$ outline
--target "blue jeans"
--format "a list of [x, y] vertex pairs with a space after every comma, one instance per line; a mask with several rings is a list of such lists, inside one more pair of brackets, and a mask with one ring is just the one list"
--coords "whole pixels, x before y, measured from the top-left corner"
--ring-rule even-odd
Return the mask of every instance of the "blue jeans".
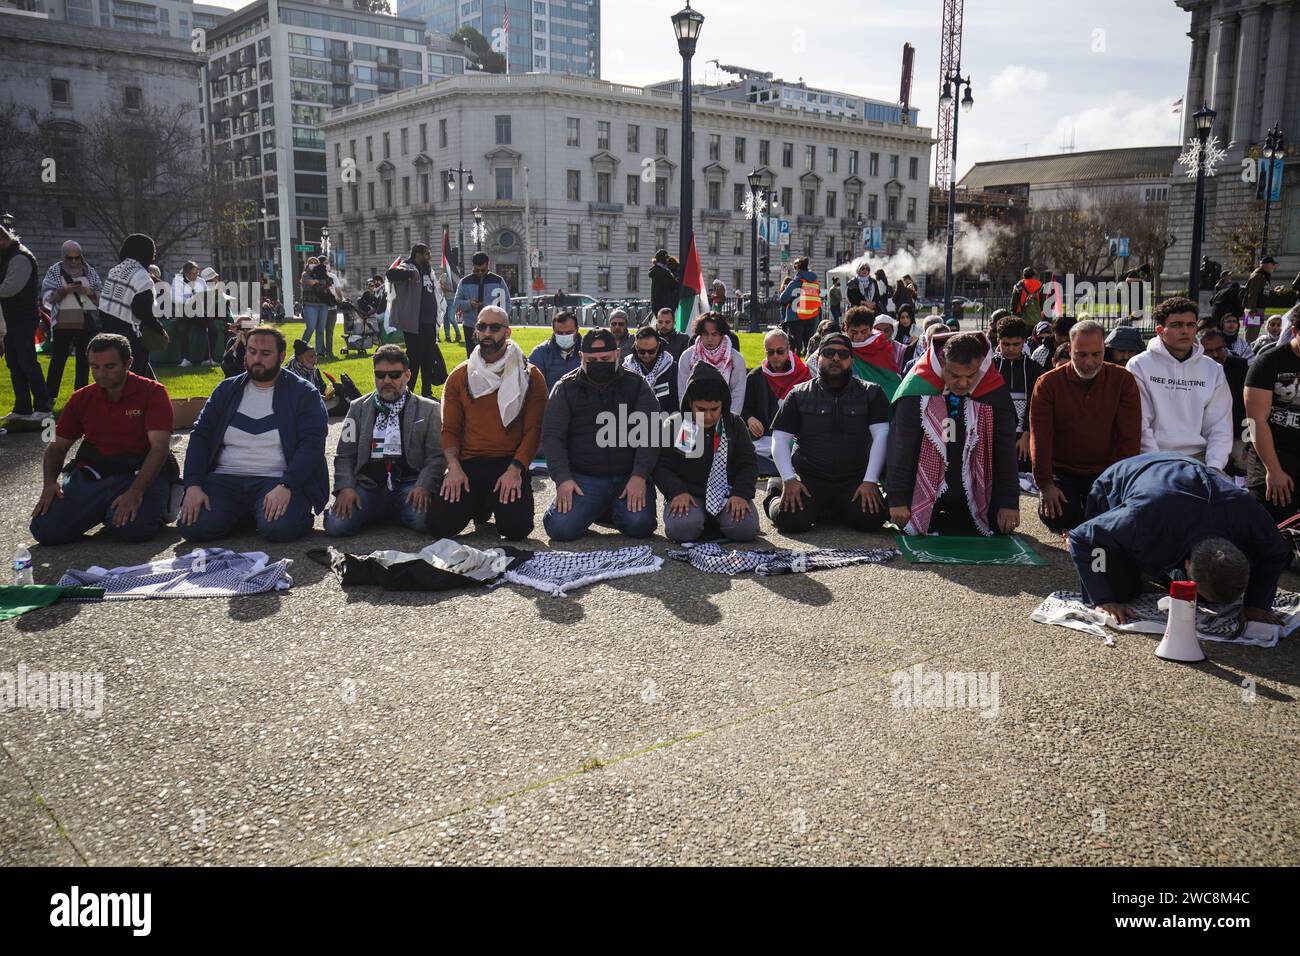
[[63, 498], [55, 497], [45, 514], [32, 519], [30, 529], [34, 540], [43, 545], [67, 544], [80, 539], [84, 533], [103, 523], [110, 538], [125, 542], [144, 542], [155, 536], [162, 526], [162, 518], [170, 495], [170, 483], [163, 478], [156, 479], [145, 491], [135, 518], [120, 527], [113, 527], [112, 522], [115, 513], [111, 503], [134, 482], [136, 476], [129, 474], [108, 475], [97, 481], [78, 467], [72, 472], [63, 488]]
[[599, 520], [610, 519], [618, 531], [629, 537], [637, 538], [648, 537], [654, 533], [657, 523], [654, 485], [646, 481], [646, 501], [639, 511], [629, 512], [625, 500], [619, 498], [630, 476], [599, 477], [576, 474], [572, 476], [584, 494], [574, 493], [572, 507], [567, 514], [558, 513], [554, 501], [543, 515], [543, 525], [550, 539], [557, 541], [575, 540], [585, 534], [593, 523]]
[[399, 484], [391, 491], [386, 488], [369, 489], [359, 486], [353, 487], [359, 498], [349, 518], [341, 518], [331, 509], [324, 514], [324, 529], [328, 535], [338, 537], [349, 537], [357, 534], [365, 527], [383, 518], [395, 516], [400, 524], [415, 531], [425, 531], [428, 512], [418, 513], [407, 503], [407, 495], [416, 485], [415, 480]]
[[461, 342], [461, 328], [451, 308], [447, 308], [444, 313], [443, 319], [444, 341], [449, 342], [453, 341], [453, 334], [455, 341]]
[[255, 524], [259, 533], [269, 541], [279, 543], [294, 541], [310, 532], [314, 518], [311, 506], [300, 492], [293, 492], [284, 514], [273, 521], [267, 520], [264, 513], [264, 497], [282, 481], [275, 477], [247, 477], [215, 473], [207, 476], [200, 485], [210, 500], [210, 510], [201, 507], [195, 521], [188, 525], [178, 521], [177, 527], [186, 541], [197, 542], [215, 540], [226, 536], [241, 526]]
[[315, 337], [314, 349], [322, 358], [327, 352], [325, 339], [328, 314], [328, 306], [321, 303], [304, 304], [302, 310], [305, 326], [303, 341], [311, 345], [313, 333]]

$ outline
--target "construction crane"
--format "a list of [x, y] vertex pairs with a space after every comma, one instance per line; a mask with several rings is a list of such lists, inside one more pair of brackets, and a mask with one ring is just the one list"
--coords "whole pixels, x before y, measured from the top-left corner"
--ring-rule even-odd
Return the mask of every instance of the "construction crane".
[[[948, 77], [958, 75], [960, 71], [964, 0], [944, 0], [939, 71], [939, 86], [941, 94]], [[948, 187], [952, 174], [952, 146], [953, 114], [958, 104], [955, 96], [945, 103], [941, 98], [938, 105], [938, 127], [937, 142], [938, 150], [935, 166], [935, 183], [942, 188]]]

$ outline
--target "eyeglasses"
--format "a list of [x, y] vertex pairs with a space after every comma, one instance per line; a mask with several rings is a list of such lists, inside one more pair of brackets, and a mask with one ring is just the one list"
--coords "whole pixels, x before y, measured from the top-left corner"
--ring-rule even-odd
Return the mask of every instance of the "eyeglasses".
[[648, 357], [652, 357], [658, 354], [658, 348], [644, 349], [636, 348], [634, 350], [637, 355]]
[[64, 256], [63, 258], [67, 261], [82, 261], [83, 257], [79, 255], [75, 256]]
[[778, 356], [787, 354], [788, 350], [787, 348], [781, 348], [777, 349], [766, 349], [765, 351], [766, 355], [773, 356], [773, 355]]
[[489, 332], [494, 334], [506, 328], [506, 325], [499, 323], [489, 323], [479, 322], [476, 326], [477, 332]]
[[849, 358], [851, 353], [848, 350], [840, 348], [833, 348], [831, 349], [824, 349], [820, 350], [819, 354], [827, 358], [836, 359], [845, 359]]
[[398, 381], [406, 372], [406, 369], [401, 370], [375, 370], [374, 377], [378, 380], [388, 379], [394, 381]]

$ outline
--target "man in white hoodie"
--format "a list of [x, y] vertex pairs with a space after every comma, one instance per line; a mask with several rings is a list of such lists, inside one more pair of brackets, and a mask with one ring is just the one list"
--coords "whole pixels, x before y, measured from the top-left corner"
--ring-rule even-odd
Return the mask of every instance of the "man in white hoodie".
[[1174, 298], [1161, 303], [1154, 312], [1157, 335], [1148, 342], [1147, 348], [1130, 359], [1126, 367], [1137, 381], [1142, 401], [1141, 453], [1159, 452], [1184, 454], [1222, 472], [1231, 453], [1233, 437], [1231, 393], [1221, 366], [1208, 356], [1196, 341], [1197, 307], [1190, 299]]

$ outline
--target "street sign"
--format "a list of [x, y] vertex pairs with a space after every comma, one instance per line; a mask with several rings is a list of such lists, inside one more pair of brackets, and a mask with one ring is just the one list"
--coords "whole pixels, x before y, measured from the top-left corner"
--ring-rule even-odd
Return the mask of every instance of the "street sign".
[[298, 244], [293, 246], [294, 251], [309, 253], [313, 251], [313, 246], [305, 244]]
[[782, 261], [789, 261], [791, 256], [790, 251], [787, 243], [786, 247], [781, 249], [781, 255]]
[[784, 249], [789, 247], [791, 235], [790, 230], [790, 222], [786, 219], [781, 219], [779, 227], [780, 246]]

